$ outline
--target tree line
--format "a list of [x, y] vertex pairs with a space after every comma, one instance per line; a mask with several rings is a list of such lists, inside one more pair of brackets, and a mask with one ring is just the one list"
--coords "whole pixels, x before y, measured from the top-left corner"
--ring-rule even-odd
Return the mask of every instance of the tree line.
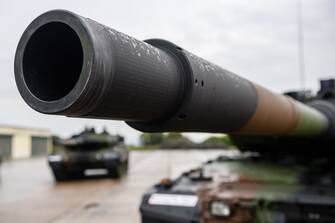
[[192, 140], [180, 133], [171, 132], [173, 133], [145, 133], [141, 134], [140, 139], [142, 146], [155, 146], [164, 149], [172, 149], [183, 148], [187, 149], [196, 148], [200, 149], [221, 148], [228, 148], [234, 145], [228, 135], [216, 136], [212, 136], [206, 139], [200, 143], [193, 142]]

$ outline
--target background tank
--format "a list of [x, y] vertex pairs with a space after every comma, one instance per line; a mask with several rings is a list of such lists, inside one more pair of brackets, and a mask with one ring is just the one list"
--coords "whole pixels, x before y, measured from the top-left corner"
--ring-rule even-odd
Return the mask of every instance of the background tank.
[[86, 172], [89, 170], [100, 169], [105, 169], [109, 177], [118, 178], [127, 172], [128, 166], [128, 150], [124, 143], [123, 137], [116, 135], [110, 135], [105, 129], [101, 134], [96, 133], [94, 128], [86, 128], [84, 131], [65, 140], [54, 138], [54, 145], [52, 153], [48, 155], [48, 161], [50, 166], [57, 181], [75, 178], [84, 177]]

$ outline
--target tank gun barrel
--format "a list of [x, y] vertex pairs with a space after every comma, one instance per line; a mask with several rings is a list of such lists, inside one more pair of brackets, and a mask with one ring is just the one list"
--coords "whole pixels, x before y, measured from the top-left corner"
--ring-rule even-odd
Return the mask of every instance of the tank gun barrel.
[[192, 132], [213, 132], [255, 135], [297, 135], [301, 136], [320, 135], [332, 135], [335, 127], [335, 107], [331, 102], [316, 100], [306, 105], [283, 95], [276, 94], [231, 72], [203, 59], [172, 43], [161, 39], [152, 39], [141, 41], [98, 23], [92, 20], [64, 10], [54, 10], [45, 13], [35, 19], [27, 28], [23, 34], [18, 45], [15, 58], [15, 78], [20, 93], [28, 105], [39, 112], [73, 117], [124, 120], [131, 126], [139, 130], [148, 132], [165, 131]]

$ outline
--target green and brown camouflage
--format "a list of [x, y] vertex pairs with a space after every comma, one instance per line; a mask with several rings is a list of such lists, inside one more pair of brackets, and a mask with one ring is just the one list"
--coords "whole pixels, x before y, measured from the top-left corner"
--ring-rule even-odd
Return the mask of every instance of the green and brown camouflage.
[[198, 207], [200, 211], [200, 223], [266, 223], [289, 222], [333, 222], [335, 218], [335, 201], [334, 178], [332, 170], [316, 172], [315, 170], [319, 169], [326, 165], [323, 160], [298, 163], [292, 160], [292, 157], [282, 158], [279, 160], [271, 160], [258, 157], [243, 159], [232, 159], [226, 158], [212, 161], [203, 167], [215, 180], [202, 185], [197, 192], [199, 199]]
[[[157, 222], [182, 223], [290, 223], [307, 223], [311, 222], [326, 223], [334, 222], [335, 216], [335, 179], [332, 161], [323, 158], [307, 159], [297, 159], [293, 156], [264, 156], [260, 154], [245, 152], [223, 156], [208, 162], [200, 167], [184, 173], [175, 180], [164, 180], [149, 189], [143, 197], [140, 208], [142, 216], [142, 222], [147, 223]], [[197, 200], [197, 203], [190, 203], [190, 199]]]

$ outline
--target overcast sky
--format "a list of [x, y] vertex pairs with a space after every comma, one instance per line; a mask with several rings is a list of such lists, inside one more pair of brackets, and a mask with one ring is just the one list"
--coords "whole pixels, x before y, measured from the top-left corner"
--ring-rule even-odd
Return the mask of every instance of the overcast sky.
[[[65, 136], [79, 130], [85, 125], [93, 125], [99, 128], [106, 126], [112, 132], [120, 133], [125, 135], [128, 143], [137, 143], [139, 132], [132, 129], [122, 122], [66, 118], [58, 116], [49, 116], [37, 113], [24, 104], [15, 86], [13, 67], [13, 63], [16, 46], [22, 33], [28, 24], [41, 13], [53, 9], [67, 9], [140, 39], [155, 38], [162, 38], [167, 39], [200, 56], [242, 76], [278, 92], [299, 88], [297, 37], [297, 1], [293, 0], [223, 0], [219, 1], [171, 0], [167, 1], [153, 0], [104, 0], [95, 1], [89, 0], [72, 1], [66, 0], [49, 1], [43, 0], [33, 1], [3, 0], [0, 3], [0, 25], [1, 29], [0, 42], [0, 124], [4, 124], [43, 128], [49, 129], [54, 133]], [[306, 87], [316, 90], [319, 78], [335, 76], [335, 0], [305, 0], [303, 4], [303, 14], [306, 74]], [[202, 140], [207, 134], [189, 134], [191, 138], [197, 141]]]

